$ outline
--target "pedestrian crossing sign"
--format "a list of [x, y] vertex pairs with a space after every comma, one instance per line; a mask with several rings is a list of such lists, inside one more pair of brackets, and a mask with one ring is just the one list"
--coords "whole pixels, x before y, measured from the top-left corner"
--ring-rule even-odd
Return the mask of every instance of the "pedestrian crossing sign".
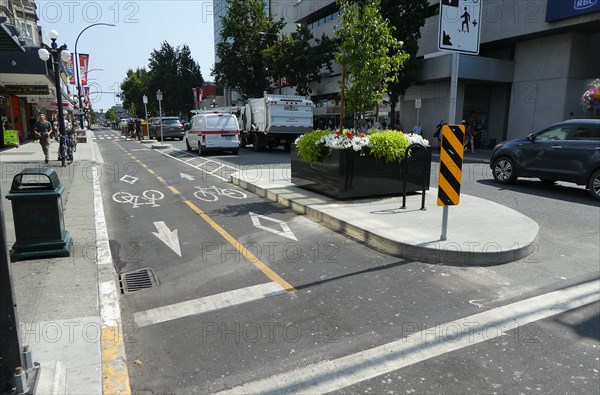
[[441, 50], [466, 53], [477, 55], [479, 51], [481, 20], [482, 7], [480, 3], [484, 0], [441, 0], [440, 4], [438, 48]]

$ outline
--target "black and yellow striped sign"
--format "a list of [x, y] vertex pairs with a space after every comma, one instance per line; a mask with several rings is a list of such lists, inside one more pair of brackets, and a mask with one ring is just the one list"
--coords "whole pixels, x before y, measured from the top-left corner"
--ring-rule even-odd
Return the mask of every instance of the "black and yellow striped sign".
[[465, 125], [444, 125], [442, 128], [442, 143], [440, 155], [440, 164], [437, 206], [445, 206], [458, 205], [460, 198], [460, 189], [462, 177], [462, 169], [464, 150], [463, 146], [465, 134]]

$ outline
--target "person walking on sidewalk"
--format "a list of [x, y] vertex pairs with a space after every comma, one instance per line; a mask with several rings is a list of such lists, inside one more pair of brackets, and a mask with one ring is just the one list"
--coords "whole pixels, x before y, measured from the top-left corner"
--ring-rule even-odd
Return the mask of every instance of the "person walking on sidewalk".
[[468, 123], [463, 120], [461, 124], [465, 125], [465, 137], [464, 150], [466, 151], [469, 144], [471, 147], [471, 153], [475, 153], [474, 147], [475, 145], [475, 131], [472, 122], [468, 122]]
[[49, 163], [49, 155], [50, 137], [52, 130], [52, 125], [46, 118], [45, 114], [40, 114], [34, 128], [35, 134], [39, 141], [43, 151], [45, 158], [45, 164]]

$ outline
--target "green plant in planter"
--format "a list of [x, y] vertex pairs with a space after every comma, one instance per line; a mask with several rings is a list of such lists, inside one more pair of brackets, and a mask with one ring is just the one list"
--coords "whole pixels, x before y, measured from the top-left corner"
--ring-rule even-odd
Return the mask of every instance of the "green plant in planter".
[[295, 142], [299, 156], [305, 161], [309, 163], [313, 163], [318, 161], [327, 154], [328, 148], [321, 143], [321, 138], [331, 133], [329, 130], [316, 130], [305, 134]]
[[408, 138], [402, 132], [391, 130], [384, 131], [374, 131], [369, 134], [369, 154], [378, 159], [384, 159], [388, 163], [401, 161], [405, 158], [406, 150], [410, 145]]

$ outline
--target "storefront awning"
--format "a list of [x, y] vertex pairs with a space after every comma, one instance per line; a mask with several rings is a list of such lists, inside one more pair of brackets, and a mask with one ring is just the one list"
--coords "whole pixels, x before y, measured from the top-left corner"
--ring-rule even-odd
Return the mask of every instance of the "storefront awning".
[[0, 51], [20, 51], [25, 52], [25, 50], [22, 46], [18, 38], [18, 33], [16, 29], [12, 25], [5, 23], [0, 23]]

